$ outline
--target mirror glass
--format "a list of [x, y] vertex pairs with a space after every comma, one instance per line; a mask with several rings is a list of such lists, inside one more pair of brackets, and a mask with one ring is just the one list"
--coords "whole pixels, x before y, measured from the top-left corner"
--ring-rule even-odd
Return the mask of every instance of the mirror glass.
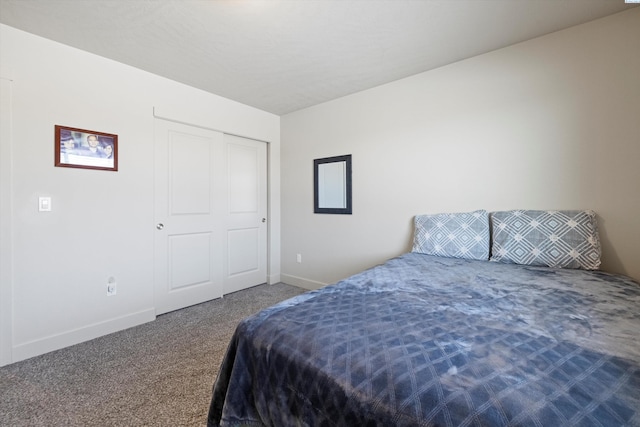
[[346, 208], [346, 162], [340, 162], [326, 163], [318, 165], [318, 203], [320, 207], [327, 208]]
[[351, 203], [351, 155], [314, 159], [314, 213], [352, 214]]

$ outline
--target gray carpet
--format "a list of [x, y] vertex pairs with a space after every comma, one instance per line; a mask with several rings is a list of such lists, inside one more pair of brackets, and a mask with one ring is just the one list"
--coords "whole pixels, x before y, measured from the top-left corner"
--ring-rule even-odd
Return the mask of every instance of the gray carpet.
[[275, 285], [262, 285], [228, 295], [222, 298], [159, 316], [156, 321], [0, 368], [0, 426], [205, 426], [212, 385], [232, 334], [239, 320], [266, 307], [304, 292], [303, 289], [279, 283]]

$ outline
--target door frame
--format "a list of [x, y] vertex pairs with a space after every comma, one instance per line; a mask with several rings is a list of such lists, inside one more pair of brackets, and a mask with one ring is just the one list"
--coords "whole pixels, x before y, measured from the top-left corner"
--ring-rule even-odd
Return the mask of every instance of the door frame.
[[13, 362], [13, 249], [13, 179], [12, 156], [13, 145], [12, 126], [12, 79], [0, 76], [0, 83], [3, 95], [0, 107], [0, 160], [0, 366], [8, 365]]

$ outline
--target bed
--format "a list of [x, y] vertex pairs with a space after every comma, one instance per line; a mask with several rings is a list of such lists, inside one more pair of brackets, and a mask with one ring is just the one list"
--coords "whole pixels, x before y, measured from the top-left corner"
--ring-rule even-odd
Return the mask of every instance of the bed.
[[[236, 329], [214, 385], [207, 425], [211, 426], [640, 426], [640, 285], [629, 277], [600, 272], [596, 217], [591, 211], [508, 211], [489, 214], [482, 212], [417, 216], [413, 250], [335, 284], [294, 297], [243, 320]], [[456, 221], [443, 229], [438, 215]], [[566, 252], [570, 255], [558, 265], [549, 266], [549, 259], [560, 260]], [[559, 232], [556, 221], [572, 230]], [[460, 229], [469, 235], [460, 238]]]

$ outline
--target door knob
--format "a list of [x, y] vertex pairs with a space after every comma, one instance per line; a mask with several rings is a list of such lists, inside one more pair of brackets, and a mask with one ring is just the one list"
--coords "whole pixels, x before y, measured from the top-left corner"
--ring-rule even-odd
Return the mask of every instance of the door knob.
[[156, 226], [156, 227], [158, 230], [162, 230], [164, 228], [164, 224], [160, 223], [159, 222]]
[[266, 222], [266, 218], [262, 218], [261, 222], [264, 223]]

